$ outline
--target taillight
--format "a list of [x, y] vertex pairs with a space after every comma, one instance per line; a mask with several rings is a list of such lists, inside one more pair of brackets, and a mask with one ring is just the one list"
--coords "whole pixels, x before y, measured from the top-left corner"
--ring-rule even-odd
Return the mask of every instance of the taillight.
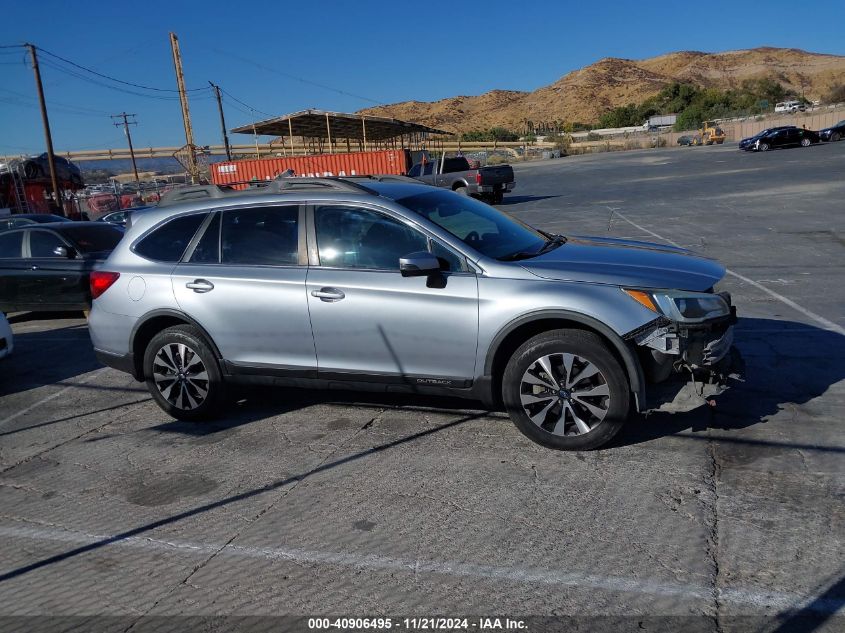
[[90, 289], [92, 300], [96, 299], [100, 296], [119, 278], [120, 274], [116, 272], [100, 271], [92, 271], [89, 278], [90, 282]]
[[481, 171], [477, 171], [475, 176], [477, 185], [481, 185], [482, 183], [482, 175]]

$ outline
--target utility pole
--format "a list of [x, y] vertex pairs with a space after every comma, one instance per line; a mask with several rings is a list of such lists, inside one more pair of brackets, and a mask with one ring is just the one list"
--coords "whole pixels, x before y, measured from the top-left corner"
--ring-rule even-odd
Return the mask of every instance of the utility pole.
[[64, 216], [64, 210], [61, 198], [61, 194], [58, 183], [52, 139], [40, 72], [35, 45], [26, 43], [25, 45], [29, 50], [31, 57], [35, 78], [46, 142], [48, 163], [49, 167], [54, 200], [57, 206], [60, 210], [60, 214]]
[[186, 148], [188, 156], [188, 168], [192, 183], [196, 184], [199, 180], [199, 176], [188, 103], [187, 94], [185, 89], [181, 55], [179, 47], [178, 39], [175, 33], [169, 33], [170, 39], [175, 70], [182, 112], [186, 141]]
[[209, 81], [210, 86], [214, 89], [216, 96], [220, 120], [222, 134], [227, 160], [231, 161], [232, 159], [228, 136], [225, 121], [220, 87]]
[[123, 126], [126, 137], [127, 137], [130, 154], [138, 195], [141, 195], [140, 181], [137, 169], [133, 146], [129, 129], [129, 125], [137, 125], [137, 122], [133, 121], [128, 121], [127, 117], [133, 117], [137, 115], [133, 114], [128, 114], [124, 112], [117, 115], [112, 115], [111, 118], [116, 119], [122, 119], [122, 122], [116, 122], [113, 124], [117, 127]]

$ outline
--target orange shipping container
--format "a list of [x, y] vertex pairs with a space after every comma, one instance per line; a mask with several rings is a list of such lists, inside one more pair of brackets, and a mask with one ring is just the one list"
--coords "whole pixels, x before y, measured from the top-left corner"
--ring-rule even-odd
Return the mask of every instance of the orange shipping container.
[[342, 154], [328, 154], [292, 157], [281, 157], [223, 162], [211, 165], [212, 181], [217, 185], [256, 180], [268, 180], [289, 169], [293, 170], [296, 176], [312, 177], [370, 175], [401, 175], [407, 173], [409, 160], [407, 150], [384, 150], [377, 151]]

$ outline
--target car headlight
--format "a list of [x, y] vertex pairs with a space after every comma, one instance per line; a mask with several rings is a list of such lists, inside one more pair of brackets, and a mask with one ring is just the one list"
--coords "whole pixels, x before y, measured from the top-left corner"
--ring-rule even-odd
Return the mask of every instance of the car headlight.
[[676, 291], [647, 292], [632, 289], [624, 289], [626, 293], [643, 306], [653, 311], [664, 315], [671, 320], [684, 323], [698, 323], [712, 319], [727, 316], [731, 314], [730, 306], [722, 296], [717, 294]]

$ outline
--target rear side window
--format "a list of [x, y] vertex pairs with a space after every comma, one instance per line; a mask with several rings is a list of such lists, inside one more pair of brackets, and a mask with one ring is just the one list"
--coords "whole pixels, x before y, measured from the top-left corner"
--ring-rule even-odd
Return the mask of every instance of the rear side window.
[[298, 222], [299, 208], [295, 206], [269, 206], [228, 210], [222, 212], [221, 241], [221, 263], [233, 265], [296, 265], [298, 261]]
[[80, 252], [85, 253], [105, 252], [113, 250], [123, 237], [123, 231], [117, 227], [104, 223], [90, 223], [90, 224], [62, 227], [61, 233], [71, 241]]
[[138, 254], [149, 259], [163, 262], [176, 263], [181, 259], [187, 247], [206, 215], [205, 213], [176, 217], [157, 228], [145, 237], [134, 247], [134, 251]]
[[211, 264], [217, 264], [220, 260], [220, 214], [216, 213], [214, 217], [205, 230], [202, 236], [198, 242], [190, 258], [190, 263]]
[[18, 232], [4, 233], [0, 233], [0, 258], [20, 258], [22, 255], [22, 241], [23, 231], [16, 231]]
[[50, 232], [41, 230], [30, 231], [30, 256], [34, 258], [54, 258], [61, 257], [54, 252], [57, 247], [66, 245], [58, 236]]

